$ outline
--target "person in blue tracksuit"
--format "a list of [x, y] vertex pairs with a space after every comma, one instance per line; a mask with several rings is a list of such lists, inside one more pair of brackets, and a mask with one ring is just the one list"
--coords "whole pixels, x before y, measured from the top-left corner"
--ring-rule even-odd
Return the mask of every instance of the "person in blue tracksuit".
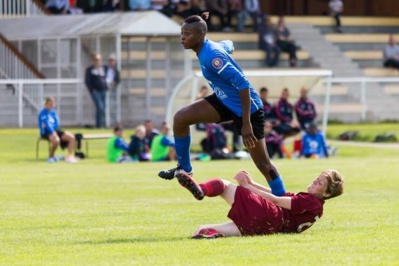
[[53, 97], [45, 98], [45, 103], [44, 107], [40, 112], [38, 116], [38, 124], [41, 138], [48, 140], [51, 144], [50, 148], [50, 152], [48, 160], [49, 163], [53, 163], [59, 161], [55, 156], [55, 152], [58, 146], [61, 146], [62, 149], [67, 148], [68, 150], [68, 154], [64, 161], [71, 163], [76, 163], [77, 161], [74, 155], [75, 143], [75, 138], [74, 134], [60, 129], [60, 124], [58, 115], [55, 109], [55, 100]]
[[235, 50], [232, 41], [214, 42], [206, 38], [207, 25], [204, 19], [207, 19], [209, 14], [205, 13], [200, 16], [195, 15], [186, 18], [181, 30], [181, 43], [185, 49], [190, 49], [196, 52], [203, 75], [208, 82], [214, 93], [181, 109], [175, 114], [173, 127], [178, 166], [172, 169], [160, 171], [158, 175], [162, 178], [169, 180], [182, 174], [193, 175], [189, 152], [191, 139], [189, 126], [198, 123], [215, 123], [233, 120], [236, 127], [243, 137], [243, 143], [248, 149], [253, 161], [270, 185], [274, 194], [283, 196], [285, 189], [282, 180], [277, 170], [271, 162], [266, 150], [263, 131], [264, 125], [263, 104], [257, 93], [245, 76], [242, 70], [230, 55]]
[[305, 157], [306, 158], [327, 158], [329, 157], [328, 150], [324, 137], [320, 131], [317, 128], [316, 124], [313, 123], [309, 125], [307, 132], [303, 137], [302, 140], [302, 147], [301, 156]]

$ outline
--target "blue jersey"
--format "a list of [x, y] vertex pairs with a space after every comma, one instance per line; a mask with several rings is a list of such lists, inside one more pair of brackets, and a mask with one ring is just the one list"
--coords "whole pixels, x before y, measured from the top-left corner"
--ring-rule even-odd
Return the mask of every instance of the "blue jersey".
[[59, 119], [57, 114], [55, 110], [50, 110], [50, 111], [44, 108], [45, 109], [42, 109], [38, 116], [38, 123], [41, 135], [50, 134], [51, 134], [56, 130], [59, 128]]
[[241, 69], [232, 58], [231, 58], [226, 50], [224, 45], [209, 40], [205, 40], [201, 49], [197, 56], [199, 60], [200, 66], [204, 77], [208, 82], [218, 99], [230, 110], [239, 117], [242, 117], [242, 105], [239, 93], [241, 90], [248, 89], [250, 90], [251, 104], [250, 112], [253, 113], [259, 109], [263, 108], [262, 101], [243, 73]]
[[302, 139], [302, 154], [307, 156], [312, 155], [316, 155], [320, 157], [321, 158], [325, 157], [326, 153], [328, 152], [326, 143], [324, 138], [321, 132], [318, 132], [313, 136], [308, 133], [305, 134]]

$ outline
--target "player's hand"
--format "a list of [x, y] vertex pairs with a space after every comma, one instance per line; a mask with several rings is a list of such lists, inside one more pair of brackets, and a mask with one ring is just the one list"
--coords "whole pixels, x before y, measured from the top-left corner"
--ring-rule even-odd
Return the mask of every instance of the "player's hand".
[[248, 186], [253, 183], [252, 182], [251, 176], [245, 171], [240, 171], [235, 175], [233, 179], [235, 179], [240, 186], [244, 187]]
[[242, 132], [243, 143], [248, 149], [256, 147], [255, 146], [255, 142], [256, 144], [257, 140], [253, 133], [252, 126], [250, 122], [243, 124], [242, 130], [241, 134]]

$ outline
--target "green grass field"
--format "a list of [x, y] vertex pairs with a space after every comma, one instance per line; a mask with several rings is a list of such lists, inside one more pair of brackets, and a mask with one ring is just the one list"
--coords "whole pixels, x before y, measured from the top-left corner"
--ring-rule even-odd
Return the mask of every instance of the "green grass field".
[[[399, 265], [399, 161], [399, 149], [366, 148], [339, 145], [337, 157], [326, 160], [276, 160], [289, 191], [295, 192], [305, 189], [309, 182], [325, 168], [335, 168], [346, 176], [346, 189], [344, 195], [326, 202], [324, 215], [313, 227], [301, 234], [207, 240], [191, 240], [190, 237], [197, 226], [203, 224], [227, 222], [228, 205], [221, 198], [206, 198], [201, 203], [197, 201], [175, 181], [164, 181], [157, 177], [158, 170], [170, 167], [170, 163], [144, 163], [113, 165], [106, 163], [104, 157], [105, 141], [91, 141], [90, 146], [90, 157], [74, 165], [63, 163], [49, 164], [45, 162], [47, 144], [41, 143], [41, 160], [35, 161], [35, 146], [38, 130], [9, 130], [1, 129], [0, 136], [0, 265]], [[200, 181], [213, 177], [231, 178], [235, 172], [245, 168], [261, 183], [262, 178], [250, 160], [235, 161], [194, 162], [195, 178]]]

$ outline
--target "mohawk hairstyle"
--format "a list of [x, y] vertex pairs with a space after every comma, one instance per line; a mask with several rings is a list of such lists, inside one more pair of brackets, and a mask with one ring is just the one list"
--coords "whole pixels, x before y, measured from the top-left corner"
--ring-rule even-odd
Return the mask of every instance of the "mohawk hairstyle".
[[193, 15], [186, 18], [184, 22], [187, 24], [190, 24], [199, 23], [198, 29], [203, 33], [206, 33], [208, 30], [207, 25], [205, 20], [207, 20], [209, 16], [209, 12], [205, 12], [200, 15], [202, 16], [197, 15]]

